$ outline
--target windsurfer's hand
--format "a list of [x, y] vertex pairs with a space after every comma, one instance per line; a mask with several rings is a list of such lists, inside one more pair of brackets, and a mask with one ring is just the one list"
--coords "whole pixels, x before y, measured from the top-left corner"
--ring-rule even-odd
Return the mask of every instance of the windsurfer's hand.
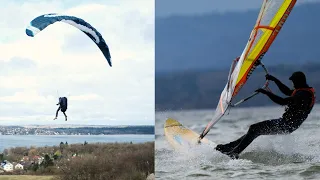
[[260, 88], [258, 89], [254, 92], [263, 93], [261, 94], [266, 94], [268, 92], [264, 89]]
[[277, 79], [273, 76], [269, 74], [268, 74], [265, 76], [267, 80], [274, 81]]

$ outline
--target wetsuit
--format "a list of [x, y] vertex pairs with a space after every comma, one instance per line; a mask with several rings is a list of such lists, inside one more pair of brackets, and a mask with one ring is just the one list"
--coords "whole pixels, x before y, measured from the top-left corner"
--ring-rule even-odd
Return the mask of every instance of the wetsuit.
[[67, 117], [65, 113], [67, 109], [67, 98], [65, 97], [60, 97], [59, 99], [59, 103], [56, 105], [59, 105], [59, 107], [56, 112], [56, 116], [55, 119], [57, 118], [59, 110], [61, 110], [63, 113], [65, 117], [66, 121], [67, 121]]
[[315, 90], [307, 85], [304, 74], [298, 71], [298, 75], [294, 73], [290, 78], [293, 82], [296, 89], [295, 90], [291, 90], [277, 79], [269, 75], [269, 78], [274, 81], [281, 91], [281, 92], [291, 97], [282, 98], [268, 91], [261, 89], [256, 91], [265, 94], [274, 102], [280, 105], [286, 105], [285, 113], [283, 114], [281, 118], [277, 119], [268, 120], [257, 123], [250, 126], [248, 132], [237, 140], [224, 145], [218, 145], [215, 149], [232, 157], [233, 158], [237, 158], [239, 153], [240, 153], [256, 138], [261, 135], [289, 134], [299, 128], [300, 126], [308, 116], [312, 109], [315, 102]]

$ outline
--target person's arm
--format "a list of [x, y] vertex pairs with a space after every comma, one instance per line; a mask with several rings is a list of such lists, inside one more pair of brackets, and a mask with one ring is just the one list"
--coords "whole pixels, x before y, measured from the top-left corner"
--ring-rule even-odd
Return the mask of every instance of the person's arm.
[[271, 99], [271, 100], [277, 104], [281, 105], [284, 106], [282, 105], [287, 105], [292, 99], [292, 97], [284, 98], [281, 97], [274, 94], [273, 93], [260, 88], [261, 89], [259, 89], [255, 91], [266, 95]]
[[55, 105], [60, 105], [61, 103], [61, 98], [59, 98], [59, 102]]
[[277, 86], [282, 93], [288, 96], [292, 96], [291, 95], [293, 92], [293, 90], [292, 90], [284, 84], [278, 79], [275, 77], [271, 75], [267, 74], [266, 77], [267, 81], [268, 80], [274, 81]]
[[292, 99], [292, 97], [284, 98], [283, 98], [272, 93], [268, 91], [267, 90], [265, 94], [274, 102], [278, 104], [283, 106], [288, 104]]
[[274, 102], [278, 104], [283, 106], [284, 105], [288, 105], [289, 103], [300, 104], [304, 106], [309, 106], [310, 103], [308, 99], [311, 99], [311, 96], [309, 92], [304, 91], [300, 91], [298, 92], [293, 96], [285, 98], [280, 97], [276, 95], [271, 92], [267, 91], [263, 89], [259, 89], [255, 91], [258, 92], [265, 94]]
[[280, 81], [280, 80], [277, 79], [274, 81], [275, 83], [278, 87], [280, 91], [284, 94], [288, 96], [292, 96], [291, 95], [293, 92], [293, 90], [292, 90]]

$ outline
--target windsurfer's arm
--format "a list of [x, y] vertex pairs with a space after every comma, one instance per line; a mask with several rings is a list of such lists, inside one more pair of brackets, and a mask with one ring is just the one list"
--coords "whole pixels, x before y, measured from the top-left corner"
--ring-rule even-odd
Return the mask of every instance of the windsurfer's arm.
[[281, 80], [275, 79], [274, 81], [275, 83], [278, 87], [280, 91], [284, 94], [288, 96], [292, 96], [291, 95], [293, 92], [293, 90], [292, 90], [280, 81]]
[[[299, 92], [293, 96], [285, 98], [280, 97], [276, 95], [271, 92], [267, 91], [263, 92], [265, 94], [274, 102], [280, 105], [288, 105], [289, 103], [293, 103], [304, 104], [305, 99], [309, 99], [307, 98], [311, 95], [304, 93], [306, 92]], [[306, 104], [308, 104], [307, 102]]]
[[261, 89], [257, 89], [256, 92], [257, 92], [267, 95], [271, 100], [277, 104], [282, 105], [287, 105], [289, 102], [291, 98], [292, 97], [284, 98], [283, 98], [274, 94], [273, 93], [260, 88]]
[[288, 87], [275, 77], [271, 75], [267, 74], [266, 77], [267, 81], [268, 80], [274, 81], [277, 86], [282, 93], [288, 96], [292, 96], [291, 95], [293, 92], [293, 90], [292, 90]]
[[263, 94], [265, 94], [274, 102], [280, 105], [287, 105], [289, 101], [290, 96], [289, 98], [283, 98], [272, 93], [268, 91], [267, 91]]

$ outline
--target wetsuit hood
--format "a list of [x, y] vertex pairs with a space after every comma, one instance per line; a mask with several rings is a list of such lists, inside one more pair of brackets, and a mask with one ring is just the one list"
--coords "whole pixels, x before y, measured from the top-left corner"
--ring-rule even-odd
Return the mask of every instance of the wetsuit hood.
[[304, 73], [300, 71], [296, 71], [298, 72], [294, 72], [290, 77], [289, 80], [291, 80], [293, 82], [294, 86], [295, 89], [300, 88], [306, 88], [310, 86], [307, 85], [306, 78], [306, 77]]

